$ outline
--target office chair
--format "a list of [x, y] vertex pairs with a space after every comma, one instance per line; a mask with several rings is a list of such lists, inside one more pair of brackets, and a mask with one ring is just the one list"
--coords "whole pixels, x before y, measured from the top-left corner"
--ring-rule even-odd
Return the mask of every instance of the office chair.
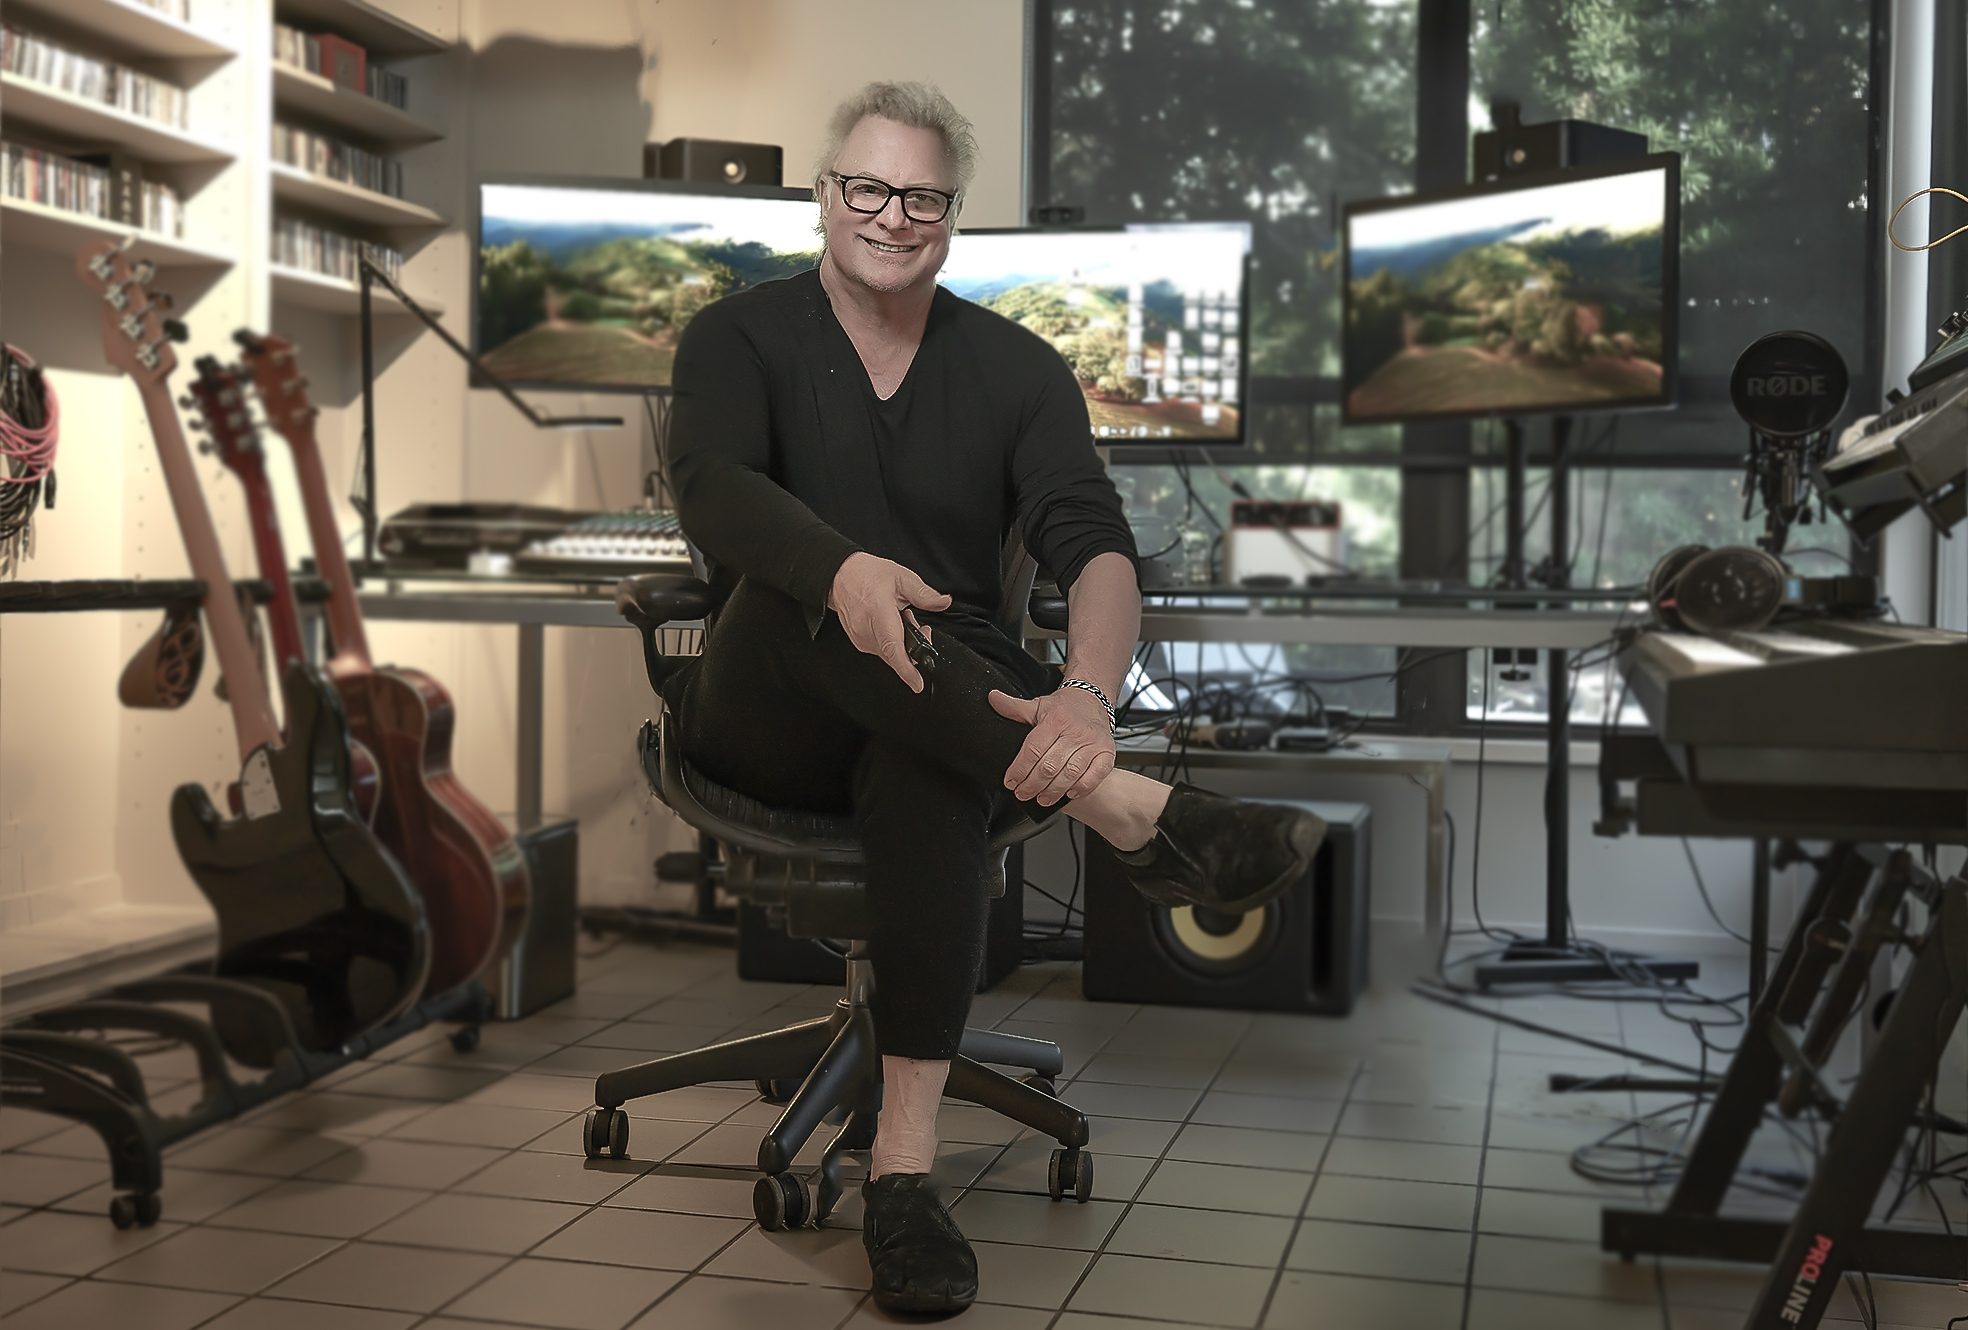
[[[771, 1232], [824, 1220], [843, 1193], [842, 1155], [871, 1147], [883, 1088], [869, 1001], [874, 978], [865, 940], [869, 934], [863, 851], [851, 818], [769, 806], [711, 780], [684, 758], [676, 741], [677, 723], [665, 702], [657, 720], [644, 722], [637, 743], [653, 791], [686, 822], [722, 844], [726, 890], [784, 920], [790, 936], [847, 941], [845, 991], [829, 1016], [604, 1073], [596, 1079], [596, 1104], [584, 1121], [584, 1149], [588, 1158], [626, 1155], [629, 1123], [622, 1106], [630, 1100], [707, 1082], [752, 1081], [765, 1098], [786, 1108], [760, 1143], [753, 1205], [761, 1227]], [[945, 1094], [992, 1110], [1061, 1142], [1049, 1161], [1049, 1190], [1053, 1200], [1090, 1198], [1094, 1167], [1085, 1115], [1056, 1099], [1054, 1080], [1064, 1066], [1061, 1048], [1053, 1042], [972, 1028], [964, 1031]], [[660, 651], [655, 632], [670, 622], [699, 620], [713, 633], [719, 603], [704, 579], [676, 574], [650, 574], [624, 579], [616, 589], [616, 607], [642, 634], [646, 671], [660, 698], [661, 681], [677, 666]], [[1034, 578], [1034, 565], [1014, 533], [1004, 548], [998, 624], [1018, 639]], [[1041, 828], [1015, 807], [995, 819], [990, 830], [998, 861], [988, 894], [1005, 893], [1004, 851]], [[817, 1199], [790, 1166], [822, 1121], [845, 1121], [822, 1157]], [[1047, 627], [1064, 627], [1064, 600], [1054, 596], [1030, 602]], [[987, 1062], [1023, 1069], [1022, 1081], [982, 1065]]]

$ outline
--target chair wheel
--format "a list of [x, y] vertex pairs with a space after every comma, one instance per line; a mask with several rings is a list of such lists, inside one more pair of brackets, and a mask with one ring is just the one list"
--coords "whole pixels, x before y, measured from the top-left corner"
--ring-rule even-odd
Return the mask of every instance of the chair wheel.
[[1075, 1147], [1056, 1149], [1051, 1156], [1048, 1173], [1048, 1186], [1051, 1199], [1058, 1201], [1063, 1200], [1069, 1192], [1079, 1204], [1090, 1200], [1093, 1186], [1093, 1155]]
[[754, 1084], [761, 1097], [770, 1103], [781, 1104], [789, 1102], [797, 1091], [801, 1082], [793, 1078], [757, 1079]]
[[120, 1230], [126, 1230], [136, 1226], [148, 1227], [156, 1223], [161, 1215], [161, 1199], [155, 1192], [121, 1195], [113, 1198], [109, 1207], [109, 1215], [115, 1227]]
[[795, 1174], [763, 1174], [754, 1185], [754, 1213], [762, 1229], [771, 1233], [805, 1225], [812, 1208], [809, 1191], [804, 1178]]
[[1057, 1098], [1058, 1094], [1056, 1083], [1052, 1077], [1039, 1073], [1032, 1073], [1022, 1078], [1022, 1083], [1050, 1097]]
[[589, 1111], [584, 1121], [583, 1140], [586, 1158], [597, 1159], [607, 1156], [619, 1159], [626, 1156], [629, 1134], [628, 1116], [623, 1110], [597, 1106]]
[[450, 1046], [459, 1053], [470, 1053], [479, 1047], [481, 1040], [481, 1029], [475, 1025], [469, 1025], [454, 1031], [449, 1038]]

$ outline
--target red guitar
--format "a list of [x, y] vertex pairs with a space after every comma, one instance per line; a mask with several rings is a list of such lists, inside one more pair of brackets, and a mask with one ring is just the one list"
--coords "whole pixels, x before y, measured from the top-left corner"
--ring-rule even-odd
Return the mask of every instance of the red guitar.
[[374, 752], [384, 773], [375, 829], [406, 867], [422, 893], [432, 928], [431, 993], [469, 981], [509, 952], [524, 924], [531, 883], [522, 852], [499, 819], [463, 786], [451, 769], [450, 750], [456, 715], [449, 695], [439, 682], [412, 668], [374, 666], [313, 431], [314, 416], [291, 342], [239, 333], [252, 379], [272, 427], [287, 441], [294, 458], [317, 564], [329, 588], [327, 616], [334, 649], [325, 667], [348, 712], [352, 731]]
[[[274, 645], [276, 675], [306, 661], [301, 626], [259, 437], [250, 418], [237, 375], [208, 355], [195, 362], [200, 374], [190, 387], [187, 403], [197, 408], [209, 438], [210, 449], [243, 484], [259, 568], [272, 593], [266, 612]], [[365, 821], [373, 823], [380, 793], [378, 764], [367, 747], [351, 735], [350, 752], [352, 794]], [[234, 813], [239, 812], [235, 787]]]
[[100, 300], [104, 356], [137, 384], [193, 574], [204, 583], [202, 605], [206, 626], [227, 690], [241, 763], [239, 815], [224, 819], [199, 783], [180, 786], [171, 799], [170, 822], [179, 855], [216, 915], [219, 935], [215, 974], [251, 984], [280, 1000], [302, 1045], [311, 1050], [333, 1050], [409, 1008], [423, 990], [429, 969], [429, 940], [422, 903], [395, 861], [356, 812], [349, 792], [348, 729], [335, 690], [304, 665], [287, 669], [280, 682], [289, 735], [283, 742], [167, 383], [176, 363], [171, 342], [185, 337], [183, 326], [160, 319], [169, 302], [148, 292], [149, 264], [131, 264], [114, 241], [88, 244], [77, 257], [77, 274]]

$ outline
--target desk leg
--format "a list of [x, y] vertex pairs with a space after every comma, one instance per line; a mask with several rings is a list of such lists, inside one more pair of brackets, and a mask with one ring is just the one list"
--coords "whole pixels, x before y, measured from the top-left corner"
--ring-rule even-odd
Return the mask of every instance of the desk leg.
[[1430, 942], [1439, 942], [1445, 923], [1445, 873], [1444, 850], [1446, 819], [1446, 762], [1433, 764], [1427, 786], [1427, 822], [1426, 875], [1424, 908], [1425, 934]]
[[542, 822], [543, 784], [543, 715], [544, 625], [536, 623], [518, 624], [517, 694], [518, 702], [517, 723], [516, 820], [521, 831], [537, 828]]

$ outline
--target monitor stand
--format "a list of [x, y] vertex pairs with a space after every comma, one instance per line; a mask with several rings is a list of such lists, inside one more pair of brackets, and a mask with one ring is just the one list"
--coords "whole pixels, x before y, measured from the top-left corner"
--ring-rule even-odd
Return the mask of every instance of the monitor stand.
[[[1700, 970], [1694, 961], [1653, 959], [1624, 953], [1583, 950], [1572, 938], [1569, 902], [1570, 720], [1569, 662], [1564, 648], [1548, 651], [1547, 775], [1544, 804], [1546, 843], [1546, 917], [1544, 938], [1512, 943], [1500, 959], [1475, 968], [1475, 981], [1481, 989], [1517, 984], [1630, 983], [1643, 974], [1663, 983], [1697, 978]], [[1521, 422], [1506, 418], [1506, 512], [1505, 585], [1523, 591], [1529, 582], [1524, 560], [1526, 452]], [[1561, 414], [1553, 418], [1550, 491], [1552, 546], [1548, 584], [1555, 590], [1569, 586], [1570, 500], [1566, 467], [1573, 417]], [[1565, 612], [1564, 604], [1554, 604], [1541, 612]]]

